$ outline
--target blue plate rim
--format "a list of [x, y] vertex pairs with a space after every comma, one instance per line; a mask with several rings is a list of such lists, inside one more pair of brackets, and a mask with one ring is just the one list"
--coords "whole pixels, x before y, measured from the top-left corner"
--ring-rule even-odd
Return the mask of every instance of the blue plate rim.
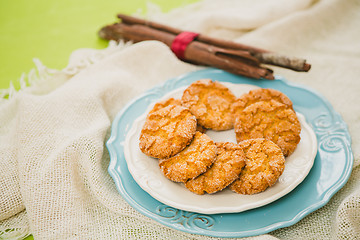
[[[177, 227], [167, 221], [161, 219], [154, 213], [137, 203], [127, 192], [123, 185], [119, 174], [115, 168], [116, 166], [117, 158], [116, 147], [114, 146], [117, 136], [113, 134], [118, 131], [118, 125], [112, 123], [111, 130], [111, 135], [106, 144], [110, 157], [110, 161], [108, 171], [115, 183], [117, 189], [122, 197], [134, 208], [146, 216], [162, 224], [171, 228], [193, 234], [198, 234], [216, 237], [245, 237], [263, 234], [273, 231], [280, 228], [288, 227], [298, 222], [310, 213], [315, 211], [327, 204], [337, 191], [339, 191], [347, 182], [351, 174], [353, 166], [353, 154], [351, 148], [351, 139], [347, 125], [342, 118], [340, 114], [335, 111], [329, 101], [323, 96], [315, 90], [297, 83], [290, 82], [281, 76], [276, 75], [274, 81], [281, 81], [286, 85], [295, 88], [301, 88], [319, 97], [332, 114], [342, 122], [346, 131], [346, 135], [349, 145], [347, 150], [349, 158], [340, 179], [324, 194], [322, 200], [311, 205], [296, 214], [292, 219], [278, 222], [269, 225], [255, 230], [235, 232], [215, 231], [199, 231], [199, 229], [190, 229]], [[146, 96], [151, 92], [156, 89], [164, 87], [167, 82], [181, 80], [193, 74], [209, 74], [213, 73], [218, 74], [223, 74], [234, 75], [218, 69], [208, 68], [184, 74], [168, 80], [162, 83], [157, 85], [129, 102], [122, 109], [116, 116], [113, 121], [113, 123], [118, 122], [120, 119], [132, 105], [140, 99]], [[243, 78], [248, 79], [248, 78], [240, 76]]]

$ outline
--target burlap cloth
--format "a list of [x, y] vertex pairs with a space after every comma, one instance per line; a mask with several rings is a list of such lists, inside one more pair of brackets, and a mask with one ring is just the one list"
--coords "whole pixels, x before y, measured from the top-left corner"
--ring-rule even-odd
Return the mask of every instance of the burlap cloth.
[[[31, 87], [24, 87], [18, 92], [9, 89], [2, 92], [11, 96], [0, 101], [0, 238], [20, 238], [30, 233], [37, 239], [208, 239], [209, 237], [184, 233], [161, 225], [137, 212], [122, 199], [107, 171], [109, 156], [104, 144], [110, 133], [111, 123], [115, 116], [127, 102], [149, 88], [168, 79], [199, 68], [177, 60], [166, 46], [156, 40], [137, 44], [112, 44], [105, 50], [78, 50], [71, 55], [68, 67], [60, 71], [48, 69], [36, 61], [37, 70], [24, 77], [31, 82]], [[360, 106], [359, 102], [360, 84], [360, 2], [356, 0], [346, 0], [246, 1], [242, 0], [228, 1], [213, 0], [200, 2], [165, 14], [161, 13], [153, 6], [148, 10], [151, 19], [169, 24], [179, 28], [196, 31], [220, 38], [230, 39], [290, 55], [306, 58], [313, 65], [310, 73], [299, 73], [276, 68], [276, 74], [280, 74], [292, 82], [300, 83], [316, 90], [326, 97], [347, 123], [352, 137], [352, 146], [355, 157], [354, 169], [348, 183], [322, 208], [309, 215], [293, 226], [277, 230], [259, 238], [302, 239], [358, 239], [360, 235], [360, 158]]]

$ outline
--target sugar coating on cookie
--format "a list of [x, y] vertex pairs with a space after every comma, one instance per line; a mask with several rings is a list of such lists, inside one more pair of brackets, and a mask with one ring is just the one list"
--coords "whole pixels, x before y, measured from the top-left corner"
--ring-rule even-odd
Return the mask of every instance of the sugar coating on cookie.
[[[170, 98], [156, 103], [149, 113], [148, 114], [152, 113], [162, 108], [166, 107], [170, 105], [181, 105], [181, 101], [180, 99]], [[202, 133], [205, 133], [207, 129], [202, 126], [198, 123], [197, 122], [197, 126], [196, 131], [198, 131]]]
[[237, 193], [244, 194], [248, 195], [258, 193], [264, 191], [269, 187], [275, 184], [277, 180], [283, 172], [285, 167], [285, 159], [280, 148], [276, 144], [269, 140], [263, 139], [251, 139], [240, 142], [239, 144], [243, 149], [245, 153], [246, 157], [246, 164], [240, 175], [241, 176], [230, 185], [230, 189]]
[[185, 90], [181, 99], [182, 105], [189, 108], [191, 112], [195, 115], [200, 125], [208, 129], [219, 130], [227, 130], [233, 128], [234, 120], [233, 115], [231, 111], [231, 107], [236, 98], [232, 92], [225, 86], [217, 81], [213, 81], [209, 79], [203, 79], [197, 81], [193, 83]]
[[170, 105], [149, 114], [148, 115], [142, 129], [139, 140], [139, 146], [141, 151], [147, 155], [156, 158], [167, 158], [173, 156], [183, 150], [191, 141], [196, 131], [197, 122], [195, 117], [188, 109], [181, 106], [174, 105]]
[[199, 133], [201, 132], [196, 132], [193, 140], [190, 145], [186, 147], [183, 151], [172, 157], [167, 159], [161, 159], [159, 162], [160, 169], [167, 178], [175, 182], [185, 182], [198, 176], [207, 170], [213, 163], [215, 161], [217, 149], [215, 143], [205, 134]]
[[283, 93], [277, 90], [273, 89], [262, 88], [258, 88], [250, 91], [248, 93], [244, 94], [237, 99], [236, 100], [233, 104], [232, 107], [232, 112], [235, 114], [240, 114], [243, 109], [252, 104], [261, 101], [267, 101], [274, 100], [279, 102], [285, 105], [290, 108], [294, 107], [293, 106], [292, 101]]
[[245, 155], [243, 149], [237, 144], [229, 142], [216, 142], [217, 150], [217, 156], [215, 161], [211, 167], [204, 173], [197, 177], [186, 182], [185, 185], [189, 190], [197, 194], [203, 195], [205, 192], [211, 194], [220, 191], [225, 188], [235, 180], [239, 177], [240, 172], [245, 165]]
[[170, 105], [179, 105], [180, 107], [181, 103], [181, 100], [179, 99], [170, 98], [165, 100], [164, 100], [156, 103], [152, 109], [149, 113], [149, 114], [154, 112], [162, 108], [166, 107]]
[[294, 111], [283, 104], [274, 100], [268, 101], [260, 101], [252, 104], [245, 108], [240, 115], [237, 115], [234, 126], [237, 140], [238, 142], [249, 139], [258, 138], [265, 138], [274, 142], [280, 147], [285, 157], [290, 155], [296, 148], [300, 140], [301, 125]]

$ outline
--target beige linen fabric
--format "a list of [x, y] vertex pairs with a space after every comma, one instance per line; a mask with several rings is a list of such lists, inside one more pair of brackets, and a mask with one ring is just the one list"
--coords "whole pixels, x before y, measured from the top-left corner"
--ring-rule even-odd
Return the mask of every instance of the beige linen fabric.
[[[16, 92], [12, 89], [2, 91], [4, 95], [9, 95], [9, 99], [0, 99], [0, 238], [16, 239], [31, 233], [37, 239], [210, 239], [210, 237], [189, 234], [168, 228], [138, 213], [122, 199], [107, 171], [109, 156], [104, 144], [110, 134], [111, 123], [115, 116], [127, 102], [153, 86], [166, 80], [200, 68], [177, 60], [166, 46], [156, 41], [149, 41], [136, 44], [112, 44], [105, 50], [81, 49], [70, 55], [69, 66], [60, 71], [47, 69], [36, 60], [37, 70], [26, 76], [32, 85]], [[187, 30], [197, 31], [220, 38], [229, 39], [290, 55], [306, 58], [313, 65], [310, 73], [298, 73], [282, 69], [275, 69], [276, 73], [291, 81], [311, 87], [326, 97], [347, 123], [352, 137], [352, 145], [355, 158], [354, 169], [349, 181], [330, 201], [327, 205], [311, 214], [291, 227], [280, 229], [254, 239], [357, 239], [360, 235], [360, 157], [360, 106], [358, 102], [360, 67], [360, 2], [356, 0], [321, 0], [317, 1], [303, 0], [290, 1], [280, 0], [265, 1], [225, 0], [208, 0], [184, 7], [165, 14], [161, 13], [154, 6], [150, 7], [149, 18]]]

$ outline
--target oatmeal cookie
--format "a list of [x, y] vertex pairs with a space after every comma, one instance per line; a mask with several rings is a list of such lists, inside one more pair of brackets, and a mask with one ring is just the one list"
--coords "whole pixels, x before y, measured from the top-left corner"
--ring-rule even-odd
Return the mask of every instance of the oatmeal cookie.
[[269, 140], [263, 139], [251, 139], [240, 142], [239, 144], [243, 149], [245, 153], [246, 157], [246, 164], [240, 175], [241, 176], [230, 185], [230, 189], [237, 193], [249, 195], [261, 192], [265, 190], [269, 187], [276, 183], [277, 180], [283, 172], [285, 167], [285, 159], [280, 148], [276, 144]]
[[176, 105], [180, 106], [181, 104], [181, 100], [179, 99], [170, 98], [165, 100], [164, 100], [155, 104], [151, 111], [148, 113], [150, 114], [162, 108], [166, 107], [170, 105]]
[[234, 120], [233, 115], [231, 111], [231, 106], [236, 98], [232, 92], [226, 87], [217, 81], [213, 81], [209, 79], [203, 79], [195, 82], [190, 85], [184, 92], [181, 100], [183, 106], [190, 108], [191, 113], [195, 115], [200, 125], [208, 129], [219, 130], [227, 130], [233, 128]]
[[246, 94], [244, 94], [236, 100], [232, 106], [232, 112], [235, 114], [240, 114], [242, 110], [246, 108], [248, 106], [256, 102], [263, 101], [267, 101], [274, 100], [279, 102], [285, 105], [291, 109], [293, 105], [291, 100], [283, 93], [277, 90], [273, 89], [259, 88], [260, 89], [255, 89], [250, 91]]
[[213, 163], [215, 161], [217, 149], [215, 143], [205, 134], [199, 133], [201, 132], [196, 132], [193, 140], [189, 146], [188, 146], [182, 151], [173, 157], [166, 159], [162, 159], [158, 162], [161, 170], [166, 177], [175, 182], [185, 182], [198, 176], [202, 173], [206, 171]]
[[280, 147], [285, 157], [290, 155], [296, 148], [300, 140], [301, 125], [294, 111], [283, 104], [274, 100], [268, 101], [260, 101], [252, 104], [245, 108], [240, 115], [237, 115], [234, 126], [237, 140], [239, 142], [247, 139], [260, 138], [265, 138], [274, 142]]
[[220, 191], [225, 188], [235, 180], [239, 177], [240, 172], [245, 165], [245, 155], [243, 149], [237, 144], [229, 142], [216, 142], [217, 150], [217, 156], [215, 161], [213, 165], [204, 173], [197, 177], [186, 182], [185, 185], [189, 190], [197, 194], [203, 195], [206, 192], [210, 194]]
[[139, 141], [139, 146], [141, 151], [149, 156], [156, 158], [167, 158], [173, 156], [183, 150], [191, 141], [196, 131], [197, 122], [195, 116], [190, 113], [189, 109], [175, 105], [170, 105], [160, 109], [148, 115], [140, 135]]
[[[162, 108], [166, 107], [170, 105], [176, 105], [180, 106], [181, 104], [181, 100], [179, 99], [170, 98], [165, 100], [164, 100], [155, 104], [151, 111], [150, 110], [149, 114], [154, 112]], [[197, 126], [196, 131], [198, 131], [202, 133], [205, 133], [207, 129], [202, 126], [198, 123], [197, 122]]]

